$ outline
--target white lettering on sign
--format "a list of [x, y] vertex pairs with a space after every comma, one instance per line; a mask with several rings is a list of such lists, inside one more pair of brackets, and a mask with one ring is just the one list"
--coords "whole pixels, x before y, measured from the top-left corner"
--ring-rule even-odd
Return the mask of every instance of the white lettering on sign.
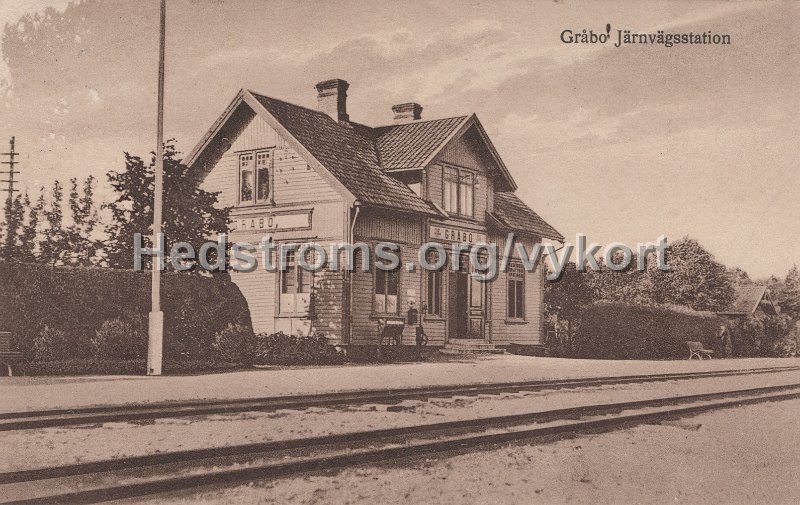
[[259, 231], [292, 230], [301, 229], [311, 229], [311, 216], [310, 212], [303, 212], [301, 213], [291, 213], [267, 215], [253, 215], [234, 218], [231, 226], [232, 230], [241, 231], [248, 231], [252, 230]]
[[443, 226], [431, 225], [429, 234], [431, 239], [438, 240], [442, 240], [460, 243], [475, 244], [483, 244], [487, 243], [485, 234], [469, 230]]

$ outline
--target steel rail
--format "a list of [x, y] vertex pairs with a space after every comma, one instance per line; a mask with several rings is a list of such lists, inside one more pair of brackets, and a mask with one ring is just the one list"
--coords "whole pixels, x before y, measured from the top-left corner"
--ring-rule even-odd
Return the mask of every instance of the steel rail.
[[103, 406], [83, 408], [0, 413], [0, 431], [22, 430], [110, 422], [121, 422], [154, 419], [290, 409], [304, 409], [312, 407], [334, 407], [369, 403], [392, 404], [407, 400], [450, 395], [468, 396], [551, 389], [562, 389], [632, 383], [641, 383], [787, 372], [800, 370], [799, 366], [748, 369], [603, 377], [544, 380], [498, 383], [478, 383], [463, 385], [434, 386], [403, 389], [368, 390], [307, 395], [267, 397], [230, 400], [212, 400], [181, 402], [164, 402], [134, 405]]
[[[0, 501], [9, 497], [9, 487], [19, 483], [38, 486], [48, 490], [58, 486], [58, 479], [104, 478], [112, 484], [93, 487], [80, 482], [67, 485], [68, 491], [2, 502], [18, 504], [65, 503], [91, 503], [245, 480], [264, 479], [367, 463], [377, 463], [396, 459], [552, 435], [569, 435], [595, 430], [605, 430], [748, 404], [800, 398], [800, 384], [783, 385], [606, 404], [580, 406], [546, 411], [420, 425], [237, 446], [203, 449], [11, 472], [0, 473]], [[197, 470], [205, 467], [212, 469], [195, 474], [175, 475], [178, 470]], [[125, 478], [140, 478], [138, 482], [124, 483]], [[234, 468], [229, 466], [249, 463], [253, 466]]]

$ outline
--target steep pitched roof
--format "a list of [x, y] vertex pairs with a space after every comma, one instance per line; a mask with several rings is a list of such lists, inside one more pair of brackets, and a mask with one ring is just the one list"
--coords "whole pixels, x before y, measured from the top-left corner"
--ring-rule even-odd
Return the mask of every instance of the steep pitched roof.
[[425, 121], [415, 121], [411, 123], [374, 128], [375, 136], [375, 143], [379, 154], [382, 167], [389, 171], [393, 170], [414, 169], [424, 168], [425, 163], [433, 153], [437, 151], [468, 118], [466, 115], [448, 118]]
[[[208, 160], [222, 155], [226, 148], [221, 145], [219, 139], [223, 135], [236, 135], [235, 131], [224, 132], [238, 115], [238, 122], [249, 113], [259, 115], [289, 141], [292, 146], [318, 168], [349, 197], [363, 204], [444, 217], [440, 209], [417, 195], [406, 184], [387, 174], [395, 170], [422, 169], [454, 139], [473, 127], [480, 136], [503, 177], [506, 189], [515, 190], [516, 185], [475, 115], [455, 117], [372, 128], [358, 123], [339, 123], [325, 113], [242, 89], [184, 161], [190, 166], [199, 165], [196, 175], [201, 180], [210, 170]], [[563, 240], [562, 236], [512, 194], [507, 197], [500, 197], [495, 217], [502, 225], [513, 229], [526, 230], [551, 238]]]
[[359, 127], [345, 126], [335, 121], [327, 114], [251, 92], [256, 99], [272, 116], [358, 199], [365, 204], [434, 215], [438, 214], [435, 209], [412, 191], [403, 183], [383, 173], [374, 144], [368, 136], [359, 134]]
[[543, 237], [559, 241], [563, 241], [564, 237], [523, 202], [513, 192], [496, 192], [494, 195], [494, 212], [490, 213], [491, 217], [495, 219], [500, 225], [510, 230], [531, 233]]
[[762, 301], [766, 301], [765, 309], [769, 312], [777, 312], [777, 309], [769, 296], [766, 286], [754, 285], [747, 285], [745, 286], [738, 286], [736, 289], [735, 299], [731, 307], [721, 312], [722, 314], [739, 315], [751, 315], [758, 309]]

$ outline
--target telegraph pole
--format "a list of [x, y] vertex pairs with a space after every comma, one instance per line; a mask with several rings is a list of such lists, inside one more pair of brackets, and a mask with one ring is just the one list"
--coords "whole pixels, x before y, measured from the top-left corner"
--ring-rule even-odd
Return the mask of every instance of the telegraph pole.
[[1, 154], [9, 157], [9, 161], [3, 161], [2, 164], [9, 165], [9, 169], [6, 171], [0, 171], [0, 174], [8, 175], [8, 179], [0, 181], [9, 185], [4, 191], [8, 192], [6, 207], [6, 209], [10, 209], [13, 203], [13, 193], [20, 191], [16, 189], [15, 190], [14, 185], [16, 182], [14, 176], [20, 172], [15, 170], [15, 166], [19, 163], [15, 159], [16, 156], [20, 154], [15, 151], [15, 138], [13, 135], [10, 141], [10, 147], [9, 152]]
[[[1, 153], [10, 159], [1, 163], [9, 166], [8, 170], [4, 171], [0, 171], [0, 174], [8, 175], [8, 179], [0, 181], [8, 184], [7, 189], [3, 190], [8, 193], [7, 199], [5, 205], [4, 218], [8, 226], [13, 207], [14, 193], [19, 191], [13, 186], [16, 182], [14, 176], [21, 172], [15, 171], [15, 167], [18, 162], [14, 158], [19, 154], [15, 150], [15, 137], [12, 136], [10, 143], [10, 148], [8, 153]], [[8, 228], [5, 243], [2, 247], [13, 247], [15, 237], [11, 235], [12, 230]]]
[[[157, 141], [155, 163], [154, 201], [153, 206], [154, 215], [152, 247], [154, 251], [160, 248], [160, 238], [162, 231], [163, 167], [163, 136], [165, 53], [166, 0], [160, 0], [160, 33], [158, 79]], [[152, 278], [151, 295], [152, 305], [149, 320], [147, 375], [157, 376], [162, 374], [163, 323], [164, 319], [160, 301], [160, 277], [162, 260], [156, 254], [152, 259]]]

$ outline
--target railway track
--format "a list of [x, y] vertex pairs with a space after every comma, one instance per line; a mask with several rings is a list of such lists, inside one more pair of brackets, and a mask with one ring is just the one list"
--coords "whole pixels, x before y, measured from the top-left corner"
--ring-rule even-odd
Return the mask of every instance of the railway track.
[[398, 459], [447, 452], [459, 452], [509, 442], [556, 436], [570, 436], [587, 432], [604, 431], [749, 404], [800, 398], [800, 383], [616, 403], [589, 405], [546, 411], [348, 433], [300, 439], [166, 453], [4, 473], [0, 473], [0, 503], [27, 504], [82, 504], [171, 492], [195, 487], [227, 485], [243, 481], [275, 478], [365, 464], [375, 464]]
[[424, 400], [432, 397], [453, 396], [475, 396], [481, 394], [498, 394], [621, 384], [654, 382], [786, 372], [800, 370], [800, 366], [666, 374], [635, 375], [612, 377], [545, 380], [492, 384], [482, 383], [452, 386], [442, 386], [402, 389], [370, 390], [312, 395], [271, 397], [249, 399], [154, 403], [141, 405], [124, 405], [23, 412], [0, 413], [0, 431], [20, 430], [113, 422], [125, 422], [142, 420], [291, 409], [305, 409], [313, 407], [337, 407], [372, 403], [393, 404], [408, 400]]

